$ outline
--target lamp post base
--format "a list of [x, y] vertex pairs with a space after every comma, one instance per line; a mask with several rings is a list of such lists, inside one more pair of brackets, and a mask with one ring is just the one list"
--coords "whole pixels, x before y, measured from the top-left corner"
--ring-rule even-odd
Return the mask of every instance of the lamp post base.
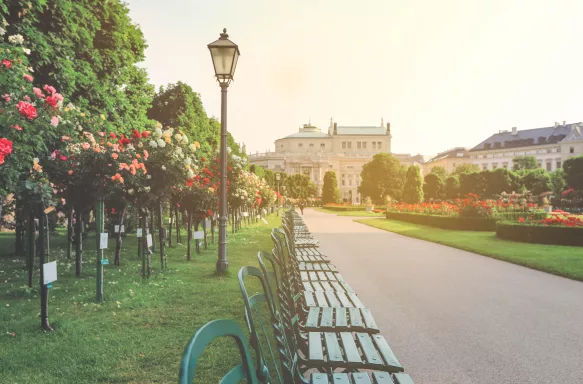
[[216, 264], [216, 270], [218, 274], [223, 274], [227, 272], [228, 270], [228, 263], [225, 259], [224, 261], [218, 260]]

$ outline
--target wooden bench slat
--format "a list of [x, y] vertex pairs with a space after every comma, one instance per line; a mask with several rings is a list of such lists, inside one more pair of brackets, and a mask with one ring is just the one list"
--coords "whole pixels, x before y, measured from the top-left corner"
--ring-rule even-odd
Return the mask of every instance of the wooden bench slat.
[[317, 276], [315, 279], [318, 280], [323, 281], [327, 281], [328, 279], [326, 277], [325, 273], [321, 271], [320, 272], [316, 272]]
[[357, 308], [349, 308], [350, 321], [351, 327], [354, 331], [362, 331], [364, 328], [364, 323], [359, 309]]
[[354, 306], [358, 308], [364, 308], [364, 306], [358, 297], [353, 293], [349, 293], [348, 296], [350, 299], [353, 304], [354, 302]]
[[[414, 384], [413, 380], [412, 379], [408, 374], [402, 373], [397, 373], [393, 375], [394, 382], [397, 384]], [[386, 382], [389, 383], [391, 382]]]
[[312, 281], [311, 283], [314, 288], [314, 291], [325, 291], [325, 289], [322, 285], [321, 282], [317, 281]]
[[335, 323], [337, 327], [346, 327], [348, 326], [347, 321], [347, 309], [345, 308], [335, 308]]
[[362, 308], [361, 311], [365, 325], [367, 329], [371, 329], [378, 330], [378, 327], [374, 319], [370, 310], [371, 309], [366, 308]]
[[307, 318], [305, 325], [308, 328], [316, 328], [320, 325], [318, 324], [319, 320], [320, 308], [318, 307], [311, 307], [309, 310]]
[[327, 307], [329, 306], [326, 299], [325, 295], [323, 291], [318, 291], [314, 292], [319, 307]]
[[344, 292], [336, 292], [338, 298], [342, 304], [343, 307], [349, 308], [354, 307], [352, 303], [348, 298]]
[[302, 281], [302, 285], [303, 285], [305, 291], [313, 291], [313, 287], [311, 286], [310, 282], [304, 281]]
[[353, 288], [347, 283], [345, 281], [341, 281], [340, 284], [344, 289], [347, 293], [351, 293], [354, 294], [355, 292]]
[[334, 309], [329, 307], [324, 307], [326, 308], [322, 308], [321, 315], [320, 325], [321, 327], [332, 328], [334, 323], [333, 322]]
[[327, 298], [330, 305], [330, 307], [337, 307], [335, 308], [341, 307], [340, 303], [336, 297], [335, 294], [335, 292], [331, 291], [325, 291], [326, 298]]
[[353, 339], [352, 333], [346, 332], [341, 332], [340, 335], [345, 355], [345, 359], [348, 365], [358, 365], [362, 363], [361, 357], [356, 345]]
[[305, 293], [304, 291], [304, 295], [307, 307], [316, 307], [316, 303], [313, 294], [314, 293], [310, 291], [306, 291]]
[[319, 362], [324, 363], [324, 356], [322, 346], [321, 333], [317, 332], [308, 332], [308, 343], [309, 351], [308, 355], [311, 362]]
[[[336, 274], [332, 272], [325, 272], [325, 276], [326, 276], [328, 280], [332, 281], [336, 281], [337, 280], [337, 276], [340, 276], [340, 274]], [[321, 280], [323, 280], [327, 279], [325, 278]]]
[[372, 382], [368, 374], [363, 372], [356, 372], [352, 374], [352, 379], [354, 384], [372, 384]]
[[326, 332], [324, 336], [326, 348], [327, 361], [335, 363], [344, 361], [339, 343], [338, 342], [336, 333]]
[[395, 372], [403, 372], [403, 368], [393, 352], [389, 346], [385, 338], [379, 335], [373, 335], [373, 339], [386, 364]]
[[329, 380], [328, 379], [328, 375], [324, 373], [314, 373], [311, 375], [311, 379], [310, 383], [313, 384], [330, 384]]
[[[386, 372], [374, 372], [372, 373], [375, 384], [393, 384], [393, 380], [391, 378], [390, 374]], [[410, 383], [413, 384], [415, 383]]]
[[308, 277], [308, 273], [306, 272], [300, 272], [301, 280], [304, 281], [310, 281], [310, 279]]
[[339, 283], [335, 281], [331, 281], [333, 282], [329, 282], [329, 283], [333, 288], [334, 291], [341, 292], [346, 292], [346, 291], [343, 286]]
[[333, 381], [333, 384], [351, 384], [349, 376], [349, 374], [345, 373], [334, 373], [332, 377]]
[[365, 358], [365, 363], [374, 366], [383, 366], [383, 360], [377, 351], [373, 342], [369, 334], [365, 333], [356, 333], [357, 339]]
[[333, 287], [331, 286], [330, 286], [329, 282], [325, 281], [319, 283], [321, 284], [321, 285], [325, 291], [334, 291]]

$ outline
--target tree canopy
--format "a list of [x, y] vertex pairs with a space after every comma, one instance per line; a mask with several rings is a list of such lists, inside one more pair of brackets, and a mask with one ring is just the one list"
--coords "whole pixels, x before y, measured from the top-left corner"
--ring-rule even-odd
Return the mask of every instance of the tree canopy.
[[324, 176], [322, 194], [322, 204], [333, 203], [339, 203], [341, 200], [340, 192], [339, 192], [337, 179], [335, 171], [327, 171]]
[[466, 163], [464, 164], [460, 164], [456, 166], [456, 168], [452, 174], [459, 175], [463, 173], [481, 172], [480, 171], [479, 165]]
[[306, 199], [317, 195], [317, 188], [312, 182], [308, 176], [301, 174], [293, 174], [295, 175], [288, 176], [285, 180], [286, 196], [295, 199]]
[[445, 190], [444, 186], [444, 182], [438, 174], [432, 173], [428, 173], [424, 178], [423, 191], [425, 199], [436, 199], [441, 198], [444, 194]]
[[565, 172], [565, 175], [567, 186], [573, 188], [577, 190], [583, 190], [583, 156], [577, 156], [569, 159], [565, 161], [563, 168]]
[[514, 157], [512, 161], [513, 163], [512, 169], [515, 171], [528, 170], [536, 169], [539, 168], [537, 159], [533, 156], [527, 156], [529, 155], [525, 156], [520, 156]]
[[408, 167], [405, 183], [403, 191], [403, 201], [407, 203], [412, 204], [418, 203], [423, 201], [424, 197], [423, 188], [423, 180], [421, 176], [419, 167], [412, 165]]
[[377, 204], [382, 204], [387, 196], [393, 199], [401, 199], [404, 182], [405, 169], [395, 157], [390, 154], [384, 153], [380, 153], [373, 156], [373, 159], [364, 165], [361, 172], [361, 183], [357, 190], [363, 197], [369, 197]]
[[430, 173], [433, 174], [438, 175], [441, 180], [445, 180], [447, 178], [448, 174], [447, 170], [442, 166], [434, 166], [433, 168], [432, 166]]

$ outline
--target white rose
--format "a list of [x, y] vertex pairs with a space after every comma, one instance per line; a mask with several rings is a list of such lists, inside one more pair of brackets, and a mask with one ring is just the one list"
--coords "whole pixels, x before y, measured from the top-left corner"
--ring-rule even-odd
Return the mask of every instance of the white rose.
[[160, 148], [164, 148], [166, 144], [164, 140], [160, 139], [159, 140], [158, 138], [157, 143]]
[[178, 133], [174, 135], [174, 139], [179, 142], [182, 140], [182, 136]]
[[153, 140], [149, 142], [150, 147], [155, 148], [159, 147], [158, 146], [158, 143], [157, 145], [156, 141]]
[[166, 170], [166, 166], [164, 165], [162, 165], [161, 169], [165, 171]]
[[144, 190], [147, 192], [149, 192], [151, 188], [152, 187], [147, 186], [149, 187], [145, 187]]

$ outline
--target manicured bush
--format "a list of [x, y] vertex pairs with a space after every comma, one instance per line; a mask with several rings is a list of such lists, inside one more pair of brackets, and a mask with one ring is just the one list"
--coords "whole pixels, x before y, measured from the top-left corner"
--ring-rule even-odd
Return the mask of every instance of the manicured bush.
[[530, 218], [533, 220], [541, 220], [545, 219], [548, 215], [545, 211], [537, 212], [523, 212], [517, 211], [515, 212], [498, 212], [493, 215], [497, 220], [512, 221], [517, 221], [521, 218]]
[[444, 229], [457, 230], [484, 231], [495, 231], [496, 227], [496, 219], [492, 218], [468, 217], [436, 215], [431, 215], [414, 213], [394, 212], [386, 212], [386, 219], [403, 221], [407, 222], [435, 227]]
[[329, 210], [336, 211], [344, 212], [355, 211], [364, 211], [367, 209], [363, 206], [344, 206], [328, 205], [324, 205], [324, 208]]
[[498, 238], [506, 240], [531, 243], [562, 245], [579, 246], [583, 246], [583, 227], [554, 226], [527, 224], [505, 221], [499, 221], [496, 226], [496, 234]]

